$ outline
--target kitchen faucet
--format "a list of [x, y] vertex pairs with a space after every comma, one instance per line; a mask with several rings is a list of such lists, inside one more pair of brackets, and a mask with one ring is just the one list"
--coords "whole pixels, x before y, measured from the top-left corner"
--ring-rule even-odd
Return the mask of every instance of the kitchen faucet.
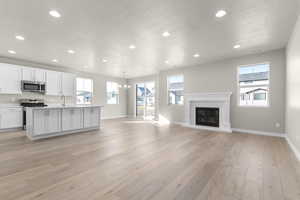
[[61, 99], [63, 99], [63, 104], [61, 105], [66, 106], [66, 97], [67, 96], [63, 95], [62, 94]]

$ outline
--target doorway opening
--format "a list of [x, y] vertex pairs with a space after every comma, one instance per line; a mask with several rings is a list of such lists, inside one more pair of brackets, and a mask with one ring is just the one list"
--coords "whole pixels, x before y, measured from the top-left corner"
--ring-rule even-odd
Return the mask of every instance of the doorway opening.
[[155, 116], [155, 82], [147, 82], [143, 83], [140, 83], [136, 84], [136, 116], [137, 118], [141, 118], [145, 120], [154, 120]]

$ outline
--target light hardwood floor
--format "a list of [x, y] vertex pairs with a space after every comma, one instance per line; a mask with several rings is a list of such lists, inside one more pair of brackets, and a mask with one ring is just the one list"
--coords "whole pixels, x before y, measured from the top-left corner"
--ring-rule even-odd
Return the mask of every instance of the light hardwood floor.
[[32, 142], [27, 139], [22, 132], [6, 133], [0, 133], [0, 200], [147, 200], [168, 200], [173, 199], [182, 200], [300, 200], [300, 166], [284, 139], [280, 138], [234, 133], [218, 133], [181, 127], [177, 125], [167, 126], [161, 126], [147, 122], [123, 119], [105, 121], [102, 131], [77, 134]]

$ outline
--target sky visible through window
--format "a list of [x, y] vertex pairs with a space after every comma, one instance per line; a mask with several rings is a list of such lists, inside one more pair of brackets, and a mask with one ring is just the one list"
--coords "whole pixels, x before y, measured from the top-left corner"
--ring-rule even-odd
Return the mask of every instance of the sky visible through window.
[[179, 83], [184, 81], [183, 78], [184, 80], [183, 75], [177, 75], [175, 76], [169, 76], [168, 79], [169, 83], [178, 83], [179, 81]]
[[252, 65], [245, 67], [240, 67], [239, 73], [242, 74], [256, 73], [263, 72], [268, 72], [269, 70], [269, 64], [258, 64], [256, 65]]

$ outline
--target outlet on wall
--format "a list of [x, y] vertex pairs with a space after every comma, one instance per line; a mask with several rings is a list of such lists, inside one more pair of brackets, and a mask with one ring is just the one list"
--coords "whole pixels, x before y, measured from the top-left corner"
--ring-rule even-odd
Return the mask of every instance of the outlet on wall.
[[278, 129], [281, 125], [280, 124], [280, 123], [277, 122], [275, 125]]

